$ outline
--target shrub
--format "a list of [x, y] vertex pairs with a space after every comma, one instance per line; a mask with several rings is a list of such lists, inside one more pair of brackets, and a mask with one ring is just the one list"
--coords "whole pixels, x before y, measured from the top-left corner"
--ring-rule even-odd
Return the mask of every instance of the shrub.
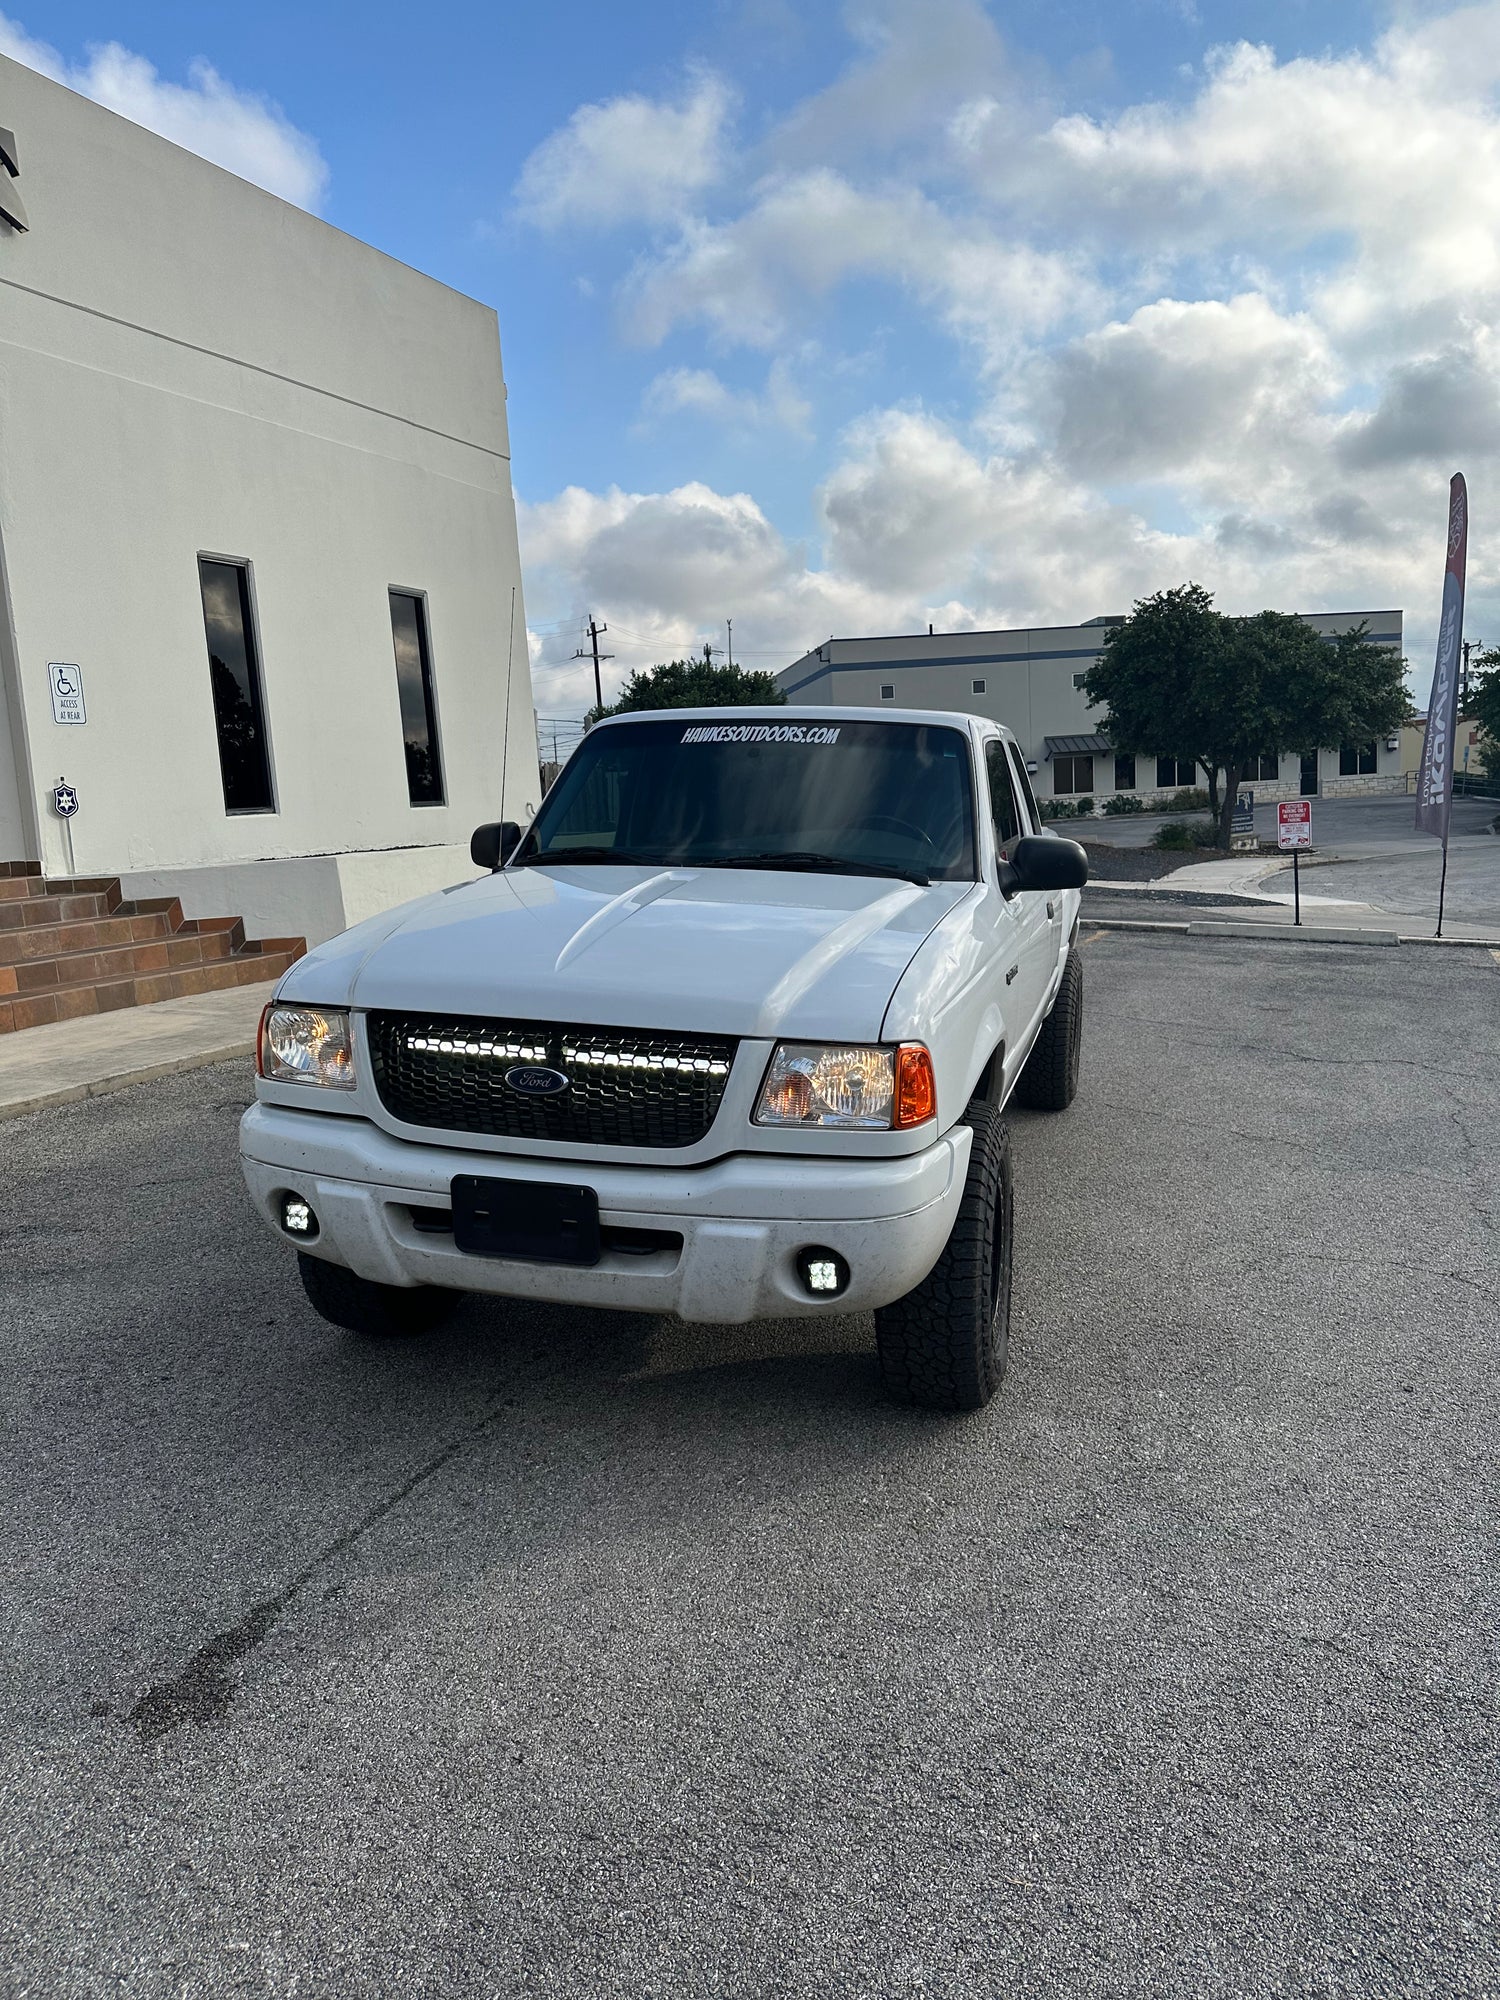
[[1140, 814], [1146, 809], [1140, 798], [1127, 794], [1117, 794], [1105, 799], [1101, 811], [1108, 816], [1122, 816]]
[[1199, 787], [1183, 787], [1156, 809], [1162, 812], [1177, 813], [1206, 810], [1210, 803], [1207, 791]]
[[1076, 809], [1072, 802], [1064, 798], [1050, 797], [1039, 800], [1039, 809], [1044, 820], [1072, 818], [1076, 816]]
[[1159, 827], [1153, 838], [1153, 845], [1161, 850], [1178, 851], [1213, 845], [1216, 831], [1211, 822], [1181, 822]]
[[1095, 810], [1095, 799], [1090, 795], [1083, 795], [1077, 800], [1075, 808], [1075, 815], [1079, 817], [1092, 816]]

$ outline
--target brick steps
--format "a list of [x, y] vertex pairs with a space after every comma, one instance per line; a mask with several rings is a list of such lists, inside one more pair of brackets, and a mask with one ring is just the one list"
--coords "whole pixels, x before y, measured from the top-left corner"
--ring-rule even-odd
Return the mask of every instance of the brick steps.
[[233, 917], [186, 919], [176, 898], [127, 900], [117, 878], [45, 879], [33, 865], [0, 862], [0, 1033], [277, 978], [306, 950], [301, 938], [246, 939], [241, 919]]

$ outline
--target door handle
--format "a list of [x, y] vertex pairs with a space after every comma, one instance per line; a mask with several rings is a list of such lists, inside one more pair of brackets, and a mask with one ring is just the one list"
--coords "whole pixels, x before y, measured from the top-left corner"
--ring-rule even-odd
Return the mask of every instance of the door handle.
[[1046, 905], [1046, 913], [1049, 920], [1055, 920], [1055, 906], [1053, 901], [1049, 900]]
[[1019, 971], [1019, 965], [1017, 964], [1008, 969], [1005, 976], [1007, 986], [1015, 979]]

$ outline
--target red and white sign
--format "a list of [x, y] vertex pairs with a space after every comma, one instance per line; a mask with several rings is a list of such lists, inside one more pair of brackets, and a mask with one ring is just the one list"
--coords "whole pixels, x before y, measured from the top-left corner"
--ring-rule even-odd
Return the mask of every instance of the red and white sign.
[[1281, 850], [1311, 848], [1311, 803], [1309, 799], [1278, 802], [1278, 845]]

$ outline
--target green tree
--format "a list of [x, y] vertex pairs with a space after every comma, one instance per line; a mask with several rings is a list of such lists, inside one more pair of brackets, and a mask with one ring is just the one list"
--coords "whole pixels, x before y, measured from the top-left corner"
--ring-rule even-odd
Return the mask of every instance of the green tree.
[[1218, 845], [1228, 848], [1236, 793], [1263, 753], [1305, 753], [1330, 743], [1364, 740], [1389, 733], [1411, 711], [1403, 677], [1405, 662], [1371, 640], [1362, 624], [1331, 643], [1291, 614], [1270, 611], [1229, 619], [1213, 611], [1211, 595], [1193, 583], [1138, 602], [1124, 625], [1111, 629], [1101, 658], [1084, 683], [1090, 701], [1105, 706], [1104, 730], [1122, 750], [1192, 757], [1224, 784], [1216, 803]]
[[1479, 726], [1480, 740], [1477, 746], [1487, 776], [1500, 777], [1500, 650], [1490, 649], [1479, 654], [1474, 662], [1479, 677], [1472, 682], [1467, 707], [1467, 719]]
[[1108, 632], [1101, 658], [1087, 673], [1084, 686], [1089, 703], [1104, 708], [1103, 728], [1116, 750], [1147, 756], [1161, 755], [1206, 763], [1204, 719], [1198, 710], [1202, 692], [1214, 676], [1221, 647], [1223, 620], [1213, 609], [1212, 595], [1199, 584], [1191, 583], [1137, 601], [1128, 620]]
[[591, 710], [585, 721], [590, 724], [607, 716], [630, 712], [704, 706], [725, 707], [784, 705], [787, 699], [770, 672], [750, 671], [731, 665], [714, 666], [709, 646], [705, 646], [703, 657], [669, 662], [633, 672], [625, 683], [616, 702]]

